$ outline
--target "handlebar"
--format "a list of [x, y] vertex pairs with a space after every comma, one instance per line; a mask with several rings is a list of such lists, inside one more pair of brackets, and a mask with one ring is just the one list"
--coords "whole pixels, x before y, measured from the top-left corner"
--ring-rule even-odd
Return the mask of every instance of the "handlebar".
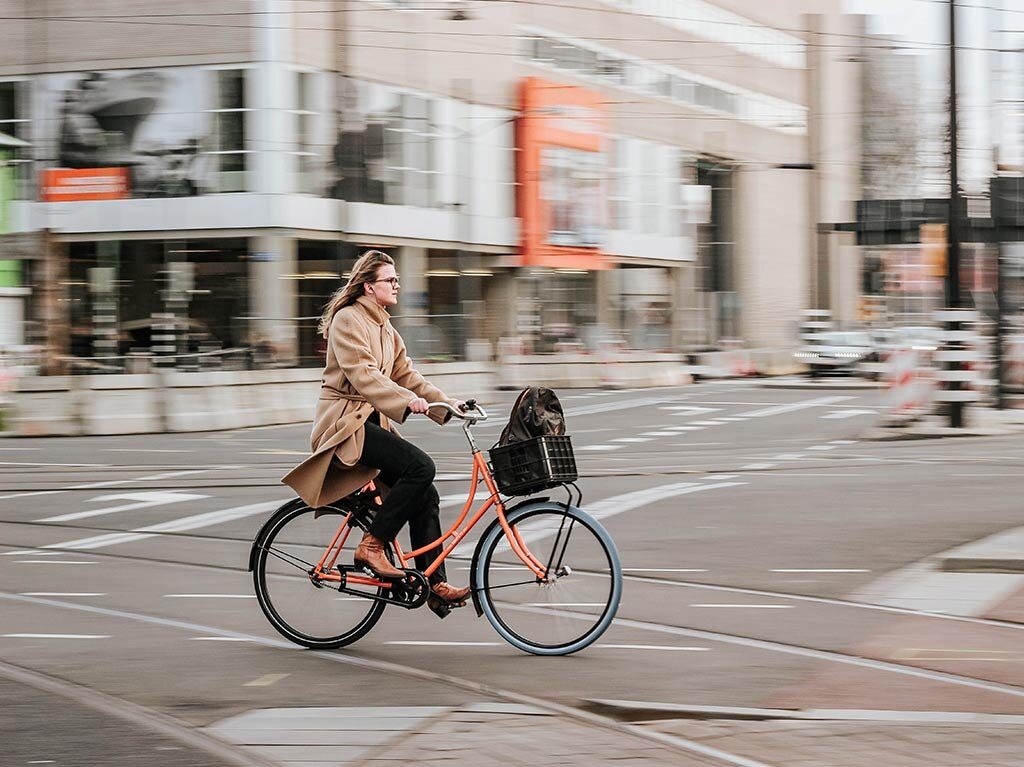
[[474, 423], [488, 420], [489, 416], [473, 399], [466, 402], [466, 410], [462, 411], [446, 402], [440, 402], [428, 403], [428, 409], [438, 407], [445, 409], [454, 416]]

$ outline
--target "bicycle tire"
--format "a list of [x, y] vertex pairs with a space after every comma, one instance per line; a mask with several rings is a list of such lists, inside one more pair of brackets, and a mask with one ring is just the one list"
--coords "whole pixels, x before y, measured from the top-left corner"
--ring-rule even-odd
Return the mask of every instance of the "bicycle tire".
[[[577, 508], [549, 502], [540, 502], [512, 511], [506, 517], [508, 524], [523, 535], [531, 552], [545, 564], [568, 566], [571, 572], [547, 584], [541, 583], [510, 549], [502, 525], [495, 523], [487, 530], [478, 545], [474, 575], [480, 609], [500, 636], [515, 647], [531, 654], [554, 656], [575, 653], [594, 643], [611, 625], [619, 605], [623, 586], [621, 566], [615, 544], [603, 526], [590, 515]], [[581, 626], [581, 630], [569, 629], [566, 637], [555, 636], [554, 626], [560, 620]], [[572, 596], [568, 602], [555, 600], [585, 591], [584, 601]]]
[[[386, 607], [385, 603], [359, 597], [342, 595], [329, 584], [317, 587], [294, 559], [309, 565], [313, 558], [318, 559], [331, 541], [343, 517], [337, 514], [322, 515], [317, 521], [314, 509], [304, 504], [284, 507], [268, 521], [257, 535], [253, 561], [253, 581], [258, 602], [267, 619], [281, 635], [298, 645], [312, 649], [334, 649], [354, 643], [368, 633], [379, 620]], [[320, 625], [322, 629], [297, 626], [299, 612], [299, 600], [312, 606], [310, 625]], [[338, 633], [322, 633], [335, 622], [351, 626]], [[350, 555], [355, 543], [349, 540], [341, 556]], [[361, 527], [359, 520], [351, 520], [352, 530], [359, 531]], [[378, 587], [375, 592], [381, 596], [385, 590]], [[388, 559], [393, 561], [392, 551], [387, 550]], [[309, 559], [302, 559], [296, 552], [304, 553]], [[268, 567], [275, 571], [268, 574]]]

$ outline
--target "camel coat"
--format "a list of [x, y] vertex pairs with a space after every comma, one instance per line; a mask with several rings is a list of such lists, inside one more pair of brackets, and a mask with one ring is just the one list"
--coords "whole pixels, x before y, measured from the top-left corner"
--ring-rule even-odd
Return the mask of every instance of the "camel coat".
[[[402, 423], [409, 416], [408, 403], [417, 396], [430, 402], [444, 401], [454, 405], [455, 401], [429, 383], [413, 367], [400, 336], [390, 323], [388, 313], [371, 298], [362, 295], [355, 303], [337, 311], [330, 325], [325, 365], [311, 438], [312, 455], [282, 479], [310, 506], [314, 508], [330, 504], [357, 490], [377, 475], [378, 470], [358, 464], [364, 445], [364, 424], [374, 411], [379, 412], [380, 426], [398, 435], [391, 421]], [[446, 423], [452, 414], [433, 409], [428, 416], [440, 424]]]

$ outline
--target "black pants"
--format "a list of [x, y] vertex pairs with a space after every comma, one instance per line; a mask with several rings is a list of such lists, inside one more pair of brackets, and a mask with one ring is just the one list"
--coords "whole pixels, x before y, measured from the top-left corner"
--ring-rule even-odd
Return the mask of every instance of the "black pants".
[[[363, 452], [358, 463], [380, 470], [379, 480], [391, 488], [382, 506], [378, 507], [369, 532], [384, 541], [392, 541], [405, 523], [409, 522], [411, 549], [416, 549], [437, 539], [441, 534], [439, 515], [439, 495], [433, 484], [436, 466], [428, 455], [414, 445], [371, 422], [366, 422]], [[424, 571], [441, 552], [441, 547], [436, 548], [415, 558], [417, 568]], [[432, 583], [447, 580], [443, 563], [431, 578]]]

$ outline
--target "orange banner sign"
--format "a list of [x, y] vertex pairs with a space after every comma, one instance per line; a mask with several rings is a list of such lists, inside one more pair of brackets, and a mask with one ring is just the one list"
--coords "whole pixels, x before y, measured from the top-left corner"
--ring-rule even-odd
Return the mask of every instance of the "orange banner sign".
[[122, 199], [129, 196], [129, 173], [127, 168], [114, 167], [110, 168], [66, 169], [47, 169], [42, 171], [40, 190], [40, 199], [47, 202], [105, 200]]

